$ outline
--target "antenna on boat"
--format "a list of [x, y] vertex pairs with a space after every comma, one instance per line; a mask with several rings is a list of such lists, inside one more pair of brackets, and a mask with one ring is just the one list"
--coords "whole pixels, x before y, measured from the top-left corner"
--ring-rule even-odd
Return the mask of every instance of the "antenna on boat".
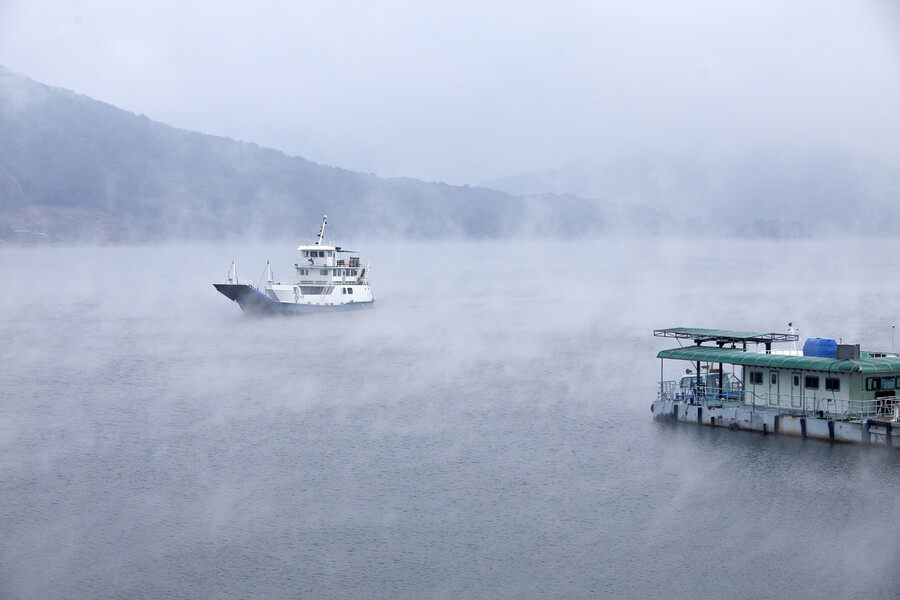
[[273, 284], [273, 277], [269, 259], [267, 260], [267, 264], [265, 269], [263, 273], [260, 277], [257, 283], [256, 288], [262, 288], [263, 279], [265, 279], [267, 286]]
[[327, 215], [323, 215], [323, 222], [320, 228], [320, 232], [319, 232], [317, 241], [315, 245], [321, 245], [322, 240], [324, 235], [325, 226], [327, 223]]

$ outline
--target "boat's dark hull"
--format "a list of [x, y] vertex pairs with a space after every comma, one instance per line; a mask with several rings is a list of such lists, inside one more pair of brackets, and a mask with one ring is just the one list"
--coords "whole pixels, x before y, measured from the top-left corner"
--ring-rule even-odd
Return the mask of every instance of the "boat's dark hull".
[[250, 314], [294, 314], [314, 312], [325, 312], [360, 309], [372, 306], [373, 302], [351, 302], [340, 304], [310, 304], [279, 302], [271, 299], [258, 289], [248, 284], [213, 284], [218, 291], [230, 299], [238, 303], [243, 312]]

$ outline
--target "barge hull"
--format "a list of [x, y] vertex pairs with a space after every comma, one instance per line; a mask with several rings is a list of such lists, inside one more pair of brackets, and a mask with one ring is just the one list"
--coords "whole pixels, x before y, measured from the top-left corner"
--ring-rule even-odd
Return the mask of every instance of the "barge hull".
[[753, 410], [749, 407], [709, 406], [680, 401], [667, 401], [657, 400], [651, 404], [651, 411], [657, 419], [669, 419], [709, 426], [801, 437], [833, 442], [872, 444], [900, 448], [900, 423], [870, 419], [845, 421], [768, 411]]

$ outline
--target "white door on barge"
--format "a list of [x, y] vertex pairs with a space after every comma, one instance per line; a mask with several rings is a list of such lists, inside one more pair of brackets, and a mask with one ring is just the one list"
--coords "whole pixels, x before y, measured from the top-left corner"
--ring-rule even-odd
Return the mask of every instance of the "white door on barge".
[[801, 372], [792, 372], [791, 376], [790, 408], [802, 408], [803, 404], [803, 378]]

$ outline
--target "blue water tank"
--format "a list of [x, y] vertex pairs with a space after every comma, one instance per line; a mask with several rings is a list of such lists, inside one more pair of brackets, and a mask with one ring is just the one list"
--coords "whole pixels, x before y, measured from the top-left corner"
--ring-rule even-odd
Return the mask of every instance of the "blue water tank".
[[837, 345], [836, 340], [828, 338], [809, 338], [804, 342], [803, 352], [803, 356], [831, 358], [837, 358]]

